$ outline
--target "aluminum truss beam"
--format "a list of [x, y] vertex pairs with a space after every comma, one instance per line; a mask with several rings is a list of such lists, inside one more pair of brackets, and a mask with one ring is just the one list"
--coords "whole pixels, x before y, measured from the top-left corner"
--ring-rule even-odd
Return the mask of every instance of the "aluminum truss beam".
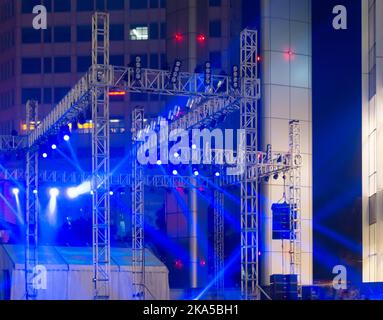
[[258, 244], [258, 171], [255, 169], [255, 176], [246, 175], [249, 169], [257, 164], [258, 141], [257, 136], [257, 66], [257, 48], [258, 44], [257, 31], [246, 29], [241, 32], [240, 39], [240, 45], [241, 49], [240, 56], [241, 63], [240, 64], [241, 84], [242, 96], [240, 110], [240, 125], [241, 129], [245, 130], [244, 143], [246, 149], [243, 156], [245, 157], [245, 172], [241, 178], [241, 284], [241, 292], [243, 300], [260, 299], [259, 281], [258, 272], [258, 253], [259, 249]]
[[[37, 249], [38, 243], [38, 219], [39, 215], [38, 192], [38, 154], [34, 152], [29, 148], [26, 154], [25, 189], [26, 200], [25, 231], [26, 238], [25, 247], [25, 290], [26, 300], [33, 300], [37, 298], [38, 292], [34, 282], [36, 267], [38, 264], [38, 253]], [[26, 115], [27, 133], [30, 133], [32, 122], [37, 123], [38, 121], [38, 103], [35, 101], [28, 101], [26, 105]]]
[[4, 152], [18, 150], [27, 148], [27, 141], [26, 136], [14, 136], [0, 135], [0, 152]]
[[92, 178], [91, 182], [92, 196], [93, 248], [93, 268], [94, 300], [104, 300], [109, 299], [111, 282], [110, 275], [110, 175], [110, 142], [109, 87], [111, 84], [111, 69], [109, 65], [109, 14], [97, 12], [92, 16], [92, 72], [91, 77], [93, 85], [91, 90], [92, 102], [92, 119], [93, 123], [92, 136]]
[[[145, 260], [144, 237], [144, 192], [143, 169], [142, 165], [138, 162], [137, 158], [133, 158], [132, 163], [132, 260], [133, 282], [133, 299], [140, 300], [145, 300]], [[137, 107], [133, 110], [132, 119], [132, 135], [134, 154], [137, 154], [139, 146], [138, 135], [144, 128], [144, 107]]]

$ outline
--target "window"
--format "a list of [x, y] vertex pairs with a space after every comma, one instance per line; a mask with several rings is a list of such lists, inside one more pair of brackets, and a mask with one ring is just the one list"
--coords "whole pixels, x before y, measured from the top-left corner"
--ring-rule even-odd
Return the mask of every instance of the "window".
[[51, 43], [52, 41], [52, 29], [48, 27], [46, 30], [42, 30], [43, 34], [43, 37], [44, 43]]
[[210, 52], [209, 56], [209, 60], [210, 60], [212, 68], [218, 69], [222, 68], [222, 56], [220, 51], [213, 51], [215, 52]]
[[55, 57], [54, 60], [54, 72], [57, 73], [64, 73], [71, 72], [71, 58], [69, 57]]
[[166, 54], [161, 54], [160, 57], [160, 65], [161, 69], [168, 69]]
[[68, 26], [61, 26], [59, 27], [54, 27], [54, 41], [59, 43], [66, 42], [70, 42], [71, 40], [71, 28]]
[[22, 61], [22, 73], [25, 74], [34, 74], [41, 73], [41, 58], [23, 58]]
[[130, 0], [130, 9], [146, 9], [148, 6], [147, 0]]
[[34, 6], [42, 4], [40, 0], [22, 0], [22, 13], [29, 14], [27, 13], [32, 13], [33, 9]]
[[52, 102], [52, 89], [50, 88], [43, 88], [43, 103], [47, 104], [51, 104]]
[[159, 58], [158, 54], [150, 54], [150, 68], [154, 69], [158, 69], [159, 67]]
[[158, 8], [159, 6], [159, 0], [150, 0], [149, 3], [149, 7], [152, 8]]
[[209, 26], [209, 33], [210, 37], [221, 37], [221, 21], [219, 20], [213, 20], [215, 21], [210, 21]]
[[125, 64], [124, 59], [124, 55], [111, 55], [110, 58], [110, 64], [116, 66], [124, 66]]
[[80, 42], [90, 42], [92, 39], [92, 27], [89, 25], [81, 25], [77, 26], [77, 41]]
[[149, 26], [149, 31], [150, 39], [158, 39], [159, 35], [159, 30], [158, 23], [151, 23]]
[[93, 11], [94, 9], [94, 5], [93, 0], [78, 0], [77, 3], [77, 11]]
[[46, 73], [51, 73], [52, 71], [52, 58], [50, 57], [45, 57], [44, 59], [43, 68], [44, 68], [43, 72]]
[[217, 7], [221, 6], [221, 0], [209, 0], [209, 6], [213, 7]]
[[41, 32], [40, 30], [36, 30], [33, 28], [22, 28], [22, 43], [26, 44], [35, 43], [40, 43], [41, 41]]
[[105, 10], [105, 5], [104, 0], [96, 0], [96, 10]]
[[124, 8], [124, 0], [107, 0], [107, 9], [110, 10], [123, 10]]
[[166, 23], [162, 22], [164, 23], [161, 23], [160, 30], [160, 35], [161, 39], [166, 39], [167, 28]]
[[35, 100], [39, 102], [41, 102], [41, 89], [39, 88], [22, 88], [22, 104], [24, 104], [29, 100]]
[[91, 66], [92, 62], [91, 56], [78, 56], [77, 59], [77, 72], [84, 72], [88, 71], [89, 67]]
[[162, 8], [166, 8], [166, 0], [160, 0], [160, 7]]
[[61, 99], [69, 92], [70, 88], [66, 87], [57, 87], [55, 88], [54, 89], [54, 102], [56, 103], [60, 102]]
[[148, 29], [147, 25], [131, 25], [130, 32], [130, 40], [148, 40], [149, 36], [148, 33]]
[[124, 39], [124, 25], [122, 24], [115, 24], [110, 26], [110, 40], [113, 41], [123, 41]]
[[70, 12], [71, 10], [71, 0], [54, 0], [54, 11], [57, 12]]

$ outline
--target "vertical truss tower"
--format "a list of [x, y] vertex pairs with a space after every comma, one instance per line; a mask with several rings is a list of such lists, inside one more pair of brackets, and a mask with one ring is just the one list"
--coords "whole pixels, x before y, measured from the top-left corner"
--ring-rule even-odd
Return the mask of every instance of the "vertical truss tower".
[[[223, 191], [216, 188], [214, 191], [214, 272], [216, 289], [217, 299], [222, 299], [224, 292], [224, 276], [223, 272], [224, 268], [224, 196]], [[216, 184], [220, 186], [220, 179], [216, 179]]]
[[[25, 233], [26, 237], [25, 250], [25, 295], [27, 300], [33, 300], [37, 298], [37, 291], [34, 285], [35, 270], [38, 263], [38, 254], [37, 250], [38, 244], [38, 212], [39, 208], [38, 199], [38, 154], [30, 145], [30, 141], [28, 141], [28, 149], [26, 153], [26, 170], [25, 174], [26, 182], [26, 200]], [[32, 127], [36, 128], [38, 124], [38, 103], [35, 101], [28, 101], [26, 105], [26, 118], [27, 134], [31, 133]]]
[[[145, 300], [145, 266], [144, 231], [144, 192], [143, 169], [136, 157], [132, 159], [132, 253], [133, 287], [133, 299], [140, 300]], [[138, 135], [141, 134], [144, 127], [144, 107], [137, 107], [133, 109], [132, 118], [132, 140], [134, 144], [133, 148], [134, 150], [133, 154], [137, 155], [139, 146], [138, 139]]]
[[289, 187], [288, 191], [289, 193], [290, 215], [290, 247], [289, 251], [290, 259], [290, 274], [296, 274], [298, 278], [298, 293], [301, 298], [302, 292], [301, 257], [301, 166], [302, 160], [300, 152], [300, 126], [299, 121], [291, 121], [289, 128], [289, 149], [291, 165], [291, 169], [289, 172]]
[[244, 165], [244, 170], [241, 179], [241, 263], [241, 287], [242, 299], [246, 300], [253, 299], [259, 299], [258, 256], [258, 170], [255, 170], [256, 174], [248, 174], [252, 167], [257, 166], [257, 151], [258, 147], [257, 134], [257, 94], [258, 90], [257, 67], [257, 48], [258, 42], [257, 35], [257, 31], [246, 29], [241, 32], [240, 39], [240, 44], [241, 48], [240, 57], [241, 64], [240, 71], [242, 81], [241, 85], [240, 122], [240, 127], [244, 130], [243, 145], [247, 148], [243, 152], [242, 158]]
[[93, 15], [92, 22], [92, 73], [91, 77], [92, 85], [92, 121], [93, 125], [92, 134], [92, 200], [93, 242], [93, 265], [94, 299], [109, 299], [110, 293], [110, 133], [109, 110], [109, 87], [112, 81], [112, 70], [109, 65], [109, 14], [97, 12]]

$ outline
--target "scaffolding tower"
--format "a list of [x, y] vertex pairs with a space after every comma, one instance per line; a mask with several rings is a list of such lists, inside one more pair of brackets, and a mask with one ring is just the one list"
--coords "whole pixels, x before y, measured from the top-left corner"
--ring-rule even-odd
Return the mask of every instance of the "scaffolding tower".
[[289, 251], [290, 261], [290, 274], [296, 274], [298, 282], [298, 296], [301, 297], [302, 295], [301, 253], [301, 177], [301, 165], [302, 161], [300, 147], [300, 126], [299, 121], [290, 121], [289, 128], [289, 151], [291, 158], [291, 169], [289, 172], [289, 184], [288, 193], [290, 209], [290, 247]]
[[[145, 260], [144, 237], [144, 190], [143, 169], [137, 158], [133, 158], [132, 161], [132, 269], [133, 275], [132, 279], [133, 287], [133, 299], [140, 300], [145, 300]], [[144, 127], [144, 107], [137, 107], [133, 109], [132, 118], [132, 138], [134, 153], [138, 155], [139, 141], [138, 135], [141, 134]]]
[[109, 299], [110, 293], [110, 137], [109, 104], [109, 87], [111, 83], [112, 76], [109, 64], [109, 14], [97, 12], [92, 16], [92, 81], [93, 85], [92, 90], [92, 121], [93, 125], [92, 132], [92, 175], [91, 188], [92, 192], [93, 254], [93, 267], [94, 299]]
[[[25, 263], [25, 296], [26, 300], [33, 300], [37, 298], [38, 290], [37, 292], [34, 280], [36, 271], [36, 267], [38, 264], [38, 253], [37, 249], [38, 245], [38, 220], [39, 216], [38, 189], [38, 153], [30, 145], [26, 153], [25, 189], [26, 198], [25, 211]], [[29, 100], [26, 105], [26, 118], [27, 134], [31, 133], [32, 127], [37, 127], [38, 121], [38, 105], [37, 101]]]
[[257, 137], [257, 121], [258, 117], [257, 110], [258, 84], [257, 59], [258, 55], [257, 50], [258, 42], [257, 35], [257, 31], [246, 29], [240, 34], [240, 42], [241, 50], [240, 54], [241, 64], [240, 68], [241, 82], [240, 122], [240, 126], [244, 131], [243, 144], [246, 148], [243, 155], [237, 155], [244, 158], [244, 165], [241, 183], [241, 259], [241, 287], [242, 299], [247, 300], [260, 298], [259, 288], [258, 267], [258, 169], [252, 176], [248, 174], [249, 169], [257, 165], [258, 142]]

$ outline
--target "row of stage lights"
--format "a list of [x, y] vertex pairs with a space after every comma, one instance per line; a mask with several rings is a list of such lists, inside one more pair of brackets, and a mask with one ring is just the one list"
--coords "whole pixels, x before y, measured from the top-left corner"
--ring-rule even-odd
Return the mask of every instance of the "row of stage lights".
[[[86, 192], [78, 190], [82, 187], [80, 186], [78, 187], [71, 187], [67, 188], [65, 193], [67, 197], [71, 199], [75, 199], [82, 195], [83, 195], [87, 194], [92, 195], [93, 193], [90, 189]], [[48, 189], [48, 195], [52, 198], [57, 198], [60, 194], [61, 193], [59, 188], [53, 187]], [[16, 197], [18, 197], [20, 193], [20, 189], [16, 187], [15, 187], [11, 189], [12, 194]], [[114, 195], [114, 191], [110, 191], [109, 193], [111, 197], [112, 196]], [[38, 193], [37, 190], [33, 190], [33, 193], [36, 194]]]

